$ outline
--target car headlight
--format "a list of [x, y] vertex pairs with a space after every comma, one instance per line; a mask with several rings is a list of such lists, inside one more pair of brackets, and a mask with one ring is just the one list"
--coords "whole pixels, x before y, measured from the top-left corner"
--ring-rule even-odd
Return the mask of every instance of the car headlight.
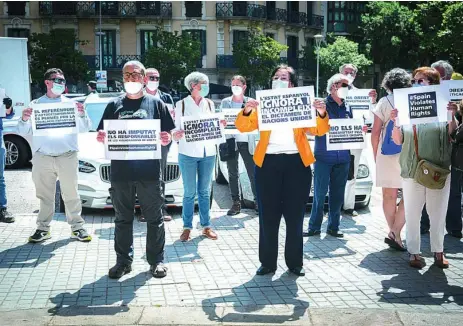
[[368, 166], [364, 165], [365, 164], [360, 164], [358, 168], [357, 179], [361, 179], [366, 178], [369, 176], [369, 170]]
[[91, 173], [95, 171], [96, 171], [96, 169], [91, 163], [79, 160], [79, 169], [78, 167], [79, 172], [86, 173]]

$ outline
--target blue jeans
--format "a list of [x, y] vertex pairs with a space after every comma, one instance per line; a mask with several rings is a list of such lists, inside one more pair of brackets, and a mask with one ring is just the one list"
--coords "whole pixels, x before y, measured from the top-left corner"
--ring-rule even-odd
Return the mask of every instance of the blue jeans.
[[344, 195], [349, 169], [350, 162], [336, 164], [332, 164], [320, 161], [316, 161], [314, 164], [314, 199], [309, 224], [309, 230], [320, 231], [323, 218], [323, 212], [326, 194], [327, 194], [329, 188], [329, 210], [327, 230], [334, 231], [338, 231], [339, 229], [341, 208], [344, 201]]
[[6, 150], [4, 142], [2, 133], [0, 131], [0, 135], [2, 138], [0, 152], [0, 207], [2, 208], [6, 208], [7, 206], [6, 188], [4, 174], [5, 167], [6, 161], [5, 163], [6, 157]]
[[195, 200], [196, 192], [198, 195], [198, 201], [200, 221], [201, 226], [205, 228], [210, 226], [210, 195], [212, 176], [216, 159], [216, 155], [200, 158], [187, 156], [179, 153], [179, 165], [182, 176], [184, 191], [182, 217], [184, 225], [184, 229], [193, 229], [193, 220]]

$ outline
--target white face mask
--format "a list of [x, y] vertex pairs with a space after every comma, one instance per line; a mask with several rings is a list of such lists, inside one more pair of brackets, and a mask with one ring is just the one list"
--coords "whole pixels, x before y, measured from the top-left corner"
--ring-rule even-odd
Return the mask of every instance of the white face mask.
[[344, 99], [347, 97], [349, 89], [347, 88], [349, 87], [342, 87], [337, 90], [337, 94], [339, 98]]
[[147, 86], [146, 86], [150, 91], [154, 91], [158, 89], [159, 83], [158, 81], [148, 81]]
[[62, 84], [53, 83], [53, 85], [51, 89], [51, 92], [55, 95], [61, 95], [65, 90], [65, 86], [66, 85]]
[[140, 92], [143, 86], [141, 83], [137, 82], [125, 82], [124, 85], [124, 87], [127, 93], [132, 95], [136, 94]]
[[238, 96], [242, 95], [243, 91], [242, 87], [240, 86], [233, 86], [231, 87], [233, 95]]
[[355, 80], [355, 77], [350, 74], [346, 74], [348, 75], [345, 75], [347, 80], [348, 80], [348, 84], [351, 85], [352, 85], [354, 80]]
[[289, 87], [289, 81], [284, 81], [279, 79], [277, 80], [273, 80], [272, 83], [272, 89], [287, 88]]

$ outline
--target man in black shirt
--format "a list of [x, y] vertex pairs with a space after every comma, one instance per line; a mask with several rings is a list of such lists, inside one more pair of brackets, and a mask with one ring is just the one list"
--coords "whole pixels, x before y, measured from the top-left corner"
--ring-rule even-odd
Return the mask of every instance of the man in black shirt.
[[[146, 256], [150, 266], [150, 270], [154, 277], [166, 277], [167, 267], [163, 265], [164, 256], [165, 234], [164, 223], [161, 210], [164, 203], [164, 198], [161, 191], [161, 169], [160, 160], [111, 160], [111, 183], [110, 194], [116, 214], [115, 225], [115, 249], [117, 256], [117, 264], [109, 270], [109, 278], [119, 278], [131, 271], [131, 265], [133, 261], [133, 228], [135, 199], [137, 195], [143, 213], [147, 222]], [[176, 127], [165, 105], [161, 100], [143, 92], [145, 69], [139, 61], [129, 61], [123, 67], [124, 87], [127, 93], [108, 104], [98, 127], [97, 141], [104, 142], [106, 134], [103, 128], [103, 121], [117, 119], [159, 119], [161, 127], [160, 137], [162, 146], [170, 145], [171, 139], [170, 131]]]

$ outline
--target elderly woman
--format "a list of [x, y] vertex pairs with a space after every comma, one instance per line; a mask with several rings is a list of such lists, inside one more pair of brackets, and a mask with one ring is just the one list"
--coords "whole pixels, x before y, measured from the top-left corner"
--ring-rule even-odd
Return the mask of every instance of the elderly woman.
[[187, 143], [184, 137], [184, 130], [182, 130], [182, 117], [186, 116], [190, 117], [195, 116], [199, 117], [216, 113], [213, 101], [204, 98], [209, 94], [209, 79], [204, 73], [194, 72], [185, 77], [184, 86], [190, 91], [191, 95], [176, 103], [175, 114], [175, 121], [176, 129], [173, 134], [174, 141], [179, 141], [179, 155], [178, 159], [184, 187], [183, 207], [182, 214], [184, 229], [180, 237], [181, 242], [190, 240], [190, 234], [193, 227], [193, 219], [196, 191], [198, 194], [198, 200], [200, 223], [203, 229], [202, 234], [210, 239], [216, 240], [218, 236], [212, 229], [210, 225], [210, 197], [212, 176], [216, 159], [216, 145], [205, 142], [193, 142]]
[[[286, 235], [285, 260], [290, 272], [300, 276], [305, 275], [303, 264], [303, 244], [302, 231], [305, 207], [308, 199], [308, 195], [311, 185], [311, 170], [310, 165], [315, 161], [307, 137], [308, 133], [321, 136], [329, 131], [328, 118], [324, 101], [314, 100], [313, 104], [317, 111], [316, 127], [308, 128], [289, 128], [272, 131], [260, 131], [260, 139], [254, 154], [254, 161], [256, 165], [255, 176], [259, 209], [259, 259], [262, 264], [257, 271], [256, 275], [263, 275], [276, 272], [277, 267], [278, 245], [278, 235], [280, 222], [283, 214], [286, 222]], [[249, 132], [258, 129], [258, 102], [249, 100], [235, 122], [237, 129], [242, 132]], [[297, 82], [296, 74], [293, 68], [285, 65], [279, 65], [272, 74], [272, 88], [290, 88], [295, 86]]]
[[402, 186], [402, 180], [400, 176], [400, 171], [399, 158], [401, 147], [395, 144], [392, 140], [392, 132], [394, 125], [394, 121], [390, 120], [391, 112], [394, 108], [394, 98], [392, 94], [394, 89], [406, 88], [411, 87], [411, 77], [409, 73], [400, 68], [396, 68], [386, 73], [382, 82], [382, 87], [387, 91], [388, 95], [380, 99], [373, 111], [374, 115], [374, 122], [371, 134], [371, 140], [376, 167], [376, 186], [382, 188], [383, 206], [383, 211], [388, 225], [389, 231], [385, 241], [391, 248], [401, 251], [405, 251], [401, 239], [401, 231], [405, 224], [404, 207], [404, 202], [402, 199], [397, 206], [398, 191]]
[[[448, 268], [449, 264], [445, 258], [443, 250], [445, 219], [447, 210], [450, 187], [450, 175], [446, 177], [445, 184], [442, 189], [431, 189], [424, 186], [415, 181], [414, 177], [417, 170], [418, 160], [415, 147], [417, 142], [417, 151], [420, 159], [426, 160], [443, 169], [449, 169], [451, 164], [451, 149], [450, 136], [456, 128], [456, 123], [454, 117], [457, 110], [457, 105], [450, 102], [446, 107], [452, 114], [451, 122], [445, 123], [429, 123], [410, 126], [395, 127], [392, 134], [394, 142], [403, 145], [399, 160], [400, 162], [405, 211], [407, 248], [410, 255], [409, 266], [421, 269], [424, 263], [420, 254], [420, 222], [421, 212], [425, 204], [431, 221], [430, 234], [431, 250], [434, 254], [434, 264], [441, 268]], [[412, 83], [419, 86], [436, 85], [440, 83], [440, 74], [434, 68], [422, 67], [413, 72], [413, 78]], [[391, 119], [395, 121], [399, 112], [395, 108], [391, 113]]]
[[[339, 232], [339, 227], [341, 210], [344, 200], [344, 194], [350, 166], [350, 150], [344, 150], [328, 151], [326, 144], [326, 135], [317, 135], [315, 138], [315, 155], [316, 161], [314, 165], [314, 199], [310, 218], [308, 232], [303, 236], [311, 236], [320, 235], [323, 216], [323, 210], [326, 196], [329, 189], [329, 214], [328, 219], [327, 234], [336, 237], [343, 237], [343, 233]], [[344, 98], [345, 100], [348, 90], [348, 80], [345, 75], [340, 74], [336, 74], [328, 80], [327, 91], [330, 95], [325, 99], [327, 112], [330, 119], [339, 119], [352, 118], [352, 113], [346, 109]]]

